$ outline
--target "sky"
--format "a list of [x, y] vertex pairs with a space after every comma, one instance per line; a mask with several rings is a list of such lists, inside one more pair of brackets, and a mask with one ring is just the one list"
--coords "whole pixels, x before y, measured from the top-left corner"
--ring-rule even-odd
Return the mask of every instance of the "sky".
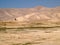
[[55, 7], [60, 6], [60, 0], [0, 0], [0, 8], [29, 8], [39, 6], [51, 7]]

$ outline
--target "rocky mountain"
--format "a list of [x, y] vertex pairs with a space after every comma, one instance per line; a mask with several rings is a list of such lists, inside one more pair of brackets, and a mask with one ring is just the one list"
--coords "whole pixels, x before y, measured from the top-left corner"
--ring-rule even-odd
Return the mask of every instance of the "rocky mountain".
[[23, 21], [30, 22], [34, 22], [47, 21], [56, 22], [60, 22], [60, 7], [50, 8], [45, 7], [41, 6], [36, 6], [38, 7], [28, 8], [0, 8], [0, 21], [16, 21], [25, 22]]

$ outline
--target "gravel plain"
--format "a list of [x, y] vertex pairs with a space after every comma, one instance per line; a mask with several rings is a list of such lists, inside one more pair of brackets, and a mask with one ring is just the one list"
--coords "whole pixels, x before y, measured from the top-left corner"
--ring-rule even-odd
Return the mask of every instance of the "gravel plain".
[[6, 29], [4, 32], [4, 29], [1, 29], [0, 34], [0, 45], [60, 45], [60, 28], [35, 28], [31, 29], [27, 28], [29, 29]]

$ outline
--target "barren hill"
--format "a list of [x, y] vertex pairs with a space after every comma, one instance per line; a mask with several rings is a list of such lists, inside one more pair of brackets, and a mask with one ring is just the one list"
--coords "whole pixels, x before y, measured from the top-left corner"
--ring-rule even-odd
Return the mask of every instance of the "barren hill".
[[0, 8], [0, 21], [4, 21], [11, 20], [12, 21], [16, 19], [16, 21], [25, 21], [29, 22], [34, 21], [47, 21], [58, 22], [56, 21], [60, 22], [60, 7], [50, 8], [45, 7], [41, 6], [36, 6], [38, 7], [28, 8]]
[[[60, 45], [60, 7], [50, 8], [45, 7], [41, 6], [37, 6], [39, 7], [29, 8], [0, 8], [0, 45]], [[2, 22], [4, 21], [9, 21], [7, 22]]]

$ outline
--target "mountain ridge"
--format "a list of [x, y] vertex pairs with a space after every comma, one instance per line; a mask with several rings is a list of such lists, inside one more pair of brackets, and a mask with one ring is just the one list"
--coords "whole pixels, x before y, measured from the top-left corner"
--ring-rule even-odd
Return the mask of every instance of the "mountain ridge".
[[[41, 6], [36, 6], [38, 7], [28, 8], [0, 8], [0, 21], [36, 21], [36, 20], [43, 21], [41, 20], [46, 21], [44, 20], [48, 21], [52, 21], [55, 22], [56, 21], [60, 21], [60, 6], [58, 7], [53, 8], [49, 8]], [[39, 18], [39, 19], [38, 20], [38, 18]], [[15, 20], [15, 19], [16, 19], [17, 20]]]

